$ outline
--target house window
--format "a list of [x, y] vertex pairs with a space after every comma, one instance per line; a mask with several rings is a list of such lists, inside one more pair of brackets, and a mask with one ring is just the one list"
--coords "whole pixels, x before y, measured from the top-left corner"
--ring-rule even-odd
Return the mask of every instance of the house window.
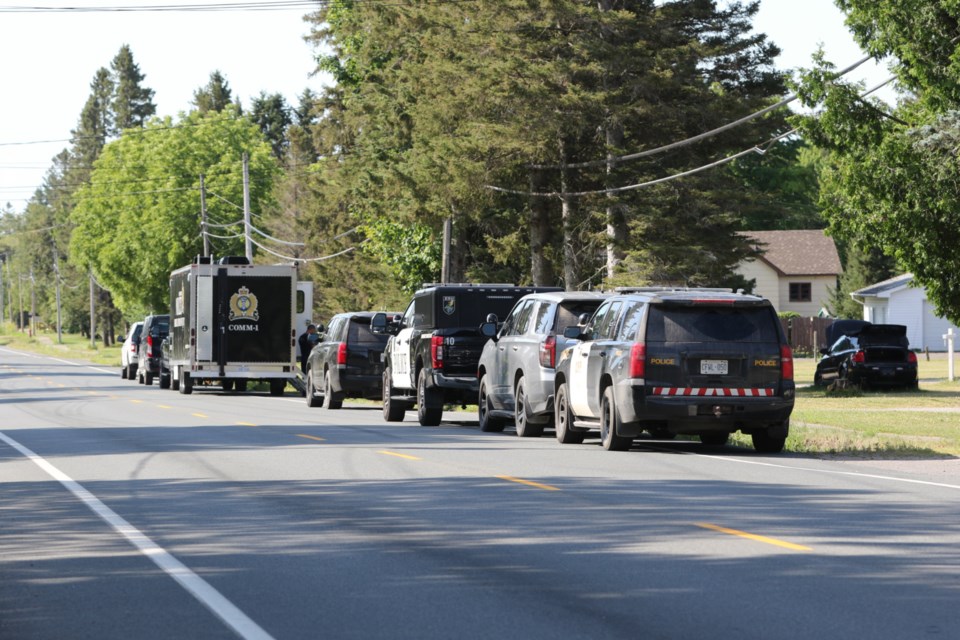
[[789, 302], [808, 302], [812, 301], [811, 283], [789, 283]]

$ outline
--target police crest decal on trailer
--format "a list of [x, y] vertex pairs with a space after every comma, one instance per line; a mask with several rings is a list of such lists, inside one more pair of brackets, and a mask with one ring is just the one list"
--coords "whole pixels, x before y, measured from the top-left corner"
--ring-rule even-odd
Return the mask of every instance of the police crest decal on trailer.
[[443, 311], [446, 315], [451, 316], [455, 313], [456, 309], [456, 296], [443, 296], [442, 303], [442, 307]]
[[229, 320], [231, 321], [243, 319], [255, 321], [259, 321], [258, 302], [257, 296], [251, 292], [247, 287], [241, 286], [237, 293], [233, 294], [230, 299], [230, 307]]

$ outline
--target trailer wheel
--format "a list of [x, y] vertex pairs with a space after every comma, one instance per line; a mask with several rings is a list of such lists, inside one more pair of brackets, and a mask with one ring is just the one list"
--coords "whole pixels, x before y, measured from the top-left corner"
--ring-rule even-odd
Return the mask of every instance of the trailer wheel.
[[270, 395], [275, 396], [282, 396], [284, 392], [286, 385], [286, 380], [282, 379], [271, 379], [270, 382]]
[[188, 395], [192, 393], [193, 387], [192, 379], [189, 372], [181, 372], [180, 377], [178, 390], [180, 394]]

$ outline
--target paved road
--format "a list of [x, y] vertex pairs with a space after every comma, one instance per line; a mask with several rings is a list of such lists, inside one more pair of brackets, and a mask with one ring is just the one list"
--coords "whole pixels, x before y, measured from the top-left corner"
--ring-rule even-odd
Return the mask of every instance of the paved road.
[[807, 638], [960, 638], [960, 485], [919, 474], [863, 469], [794, 456], [764, 456], [732, 449], [709, 452], [696, 443], [648, 443], [623, 453], [604, 452], [595, 442], [563, 447], [550, 437], [523, 441], [510, 434], [482, 434], [468, 416], [435, 428], [419, 428], [411, 412], [404, 424], [384, 424], [377, 408], [355, 405], [336, 412], [307, 408], [300, 398], [196, 392], [190, 397], [122, 380], [117, 371], [0, 350], [0, 639], [304, 638]]

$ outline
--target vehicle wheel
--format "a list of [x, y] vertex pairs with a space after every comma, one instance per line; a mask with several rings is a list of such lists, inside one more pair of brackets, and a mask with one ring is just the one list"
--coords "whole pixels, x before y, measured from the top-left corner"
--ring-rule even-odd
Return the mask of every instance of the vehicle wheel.
[[755, 431], [752, 435], [752, 442], [756, 451], [762, 453], [779, 453], [783, 450], [789, 430], [789, 420], [786, 420], [780, 425], [769, 428], [765, 430]]
[[419, 423], [423, 426], [436, 426], [440, 424], [443, 411], [442, 398], [436, 389], [428, 388], [426, 382], [427, 375], [425, 371], [421, 370], [418, 377], [417, 395], [418, 413], [418, 417]]
[[481, 431], [486, 432], [502, 432], [505, 427], [505, 421], [500, 418], [492, 417], [489, 414], [491, 408], [488, 393], [488, 378], [485, 374], [481, 379], [479, 386], [478, 401], [478, 420]]
[[158, 378], [158, 384], [160, 389], [169, 389], [171, 384], [171, 380], [169, 372], [165, 374], [161, 372]]
[[235, 381], [235, 389], [239, 392], [246, 392], [247, 390], [248, 383], [246, 379], [240, 379]]
[[133, 364], [129, 364], [127, 367], [127, 374], [126, 378], [130, 380], [134, 380], [136, 376], [137, 372], [137, 367]]
[[515, 391], [515, 409], [514, 413], [516, 432], [517, 436], [522, 437], [540, 437], [544, 429], [544, 424], [531, 422], [529, 414], [525, 386], [525, 378], [521, 377], [517, 384]]
[[384, 370], [382, 387], [383, 405], [383, 417], [386, 422], [402, 422], [405, 415], [405, 406], [397, 402], [392, 399], [393, 392], [392, 383], [392, 374], [389, 368]]
[[180, 382], [179, 375], [176, 370], [171, 370], [170, 375], [170, 388], [174, 391], [178, 391], [180, 387]]
[[193, 387], [192, 379], [188, 372], [182, 372], [178, 387], [179, 393], [181, 394], [188, 395], [192, 393]]
[[342, 400], [335, 397], [332, 387], [329, 370], [324, 373], [324, 385], [323, 408], [330, 410], [336, 410], [342, 408]]
[[815, 371], [813, 382], [814, 386], [819, 387], [823, 386], [823, 380], [822, 375], [819, 371]]
[[221, 382], [221, 387], [223, 392], [231, 392], [234, 387], [234, 381], [230, 379], [222, 379]]
[[316, 397], [312, 373], [308, 368], [306, 375], [306, 383], [305, 400], [307, 407], [314, 408], [321, 406], [323, 400]]
[[152, 386], [154, 377], [153, 373], [149, 371], [145, 371], [144, 376], [144, 384], [147, 386]]
[[729, 439], [729, 433], [723, 432], [711, 432], [702, 434], [699, 437], [702, 444], [709, 446], [718, 447], [725, 446]]
[[601, 409], [601, 443], [604, 449], [610, 451], [623, 451], [628, 449], [632, 443], [632, 438], [619, 435], [620, 421], [619, 413], [616, 407], [612, 385], [604, 390]]
[[280, 379], [270, 379], [270, 395], [275, 396], [282, 396], [284, 392], [286, 385], [286, 380]]
[[565, 444], [581, 444], [585, 438], [586, 432], [575, 430], [573, 426], [575, 417], [570, 407], [568, 389], [565, 382], [557, 390], [555, 402], [555, 432], [558, 442]]
[[122, 368], [121, 366], [121, 378], [123, 379], [127, 379], [128, 377], [128, 368], [127, 366], [123, 366]]

